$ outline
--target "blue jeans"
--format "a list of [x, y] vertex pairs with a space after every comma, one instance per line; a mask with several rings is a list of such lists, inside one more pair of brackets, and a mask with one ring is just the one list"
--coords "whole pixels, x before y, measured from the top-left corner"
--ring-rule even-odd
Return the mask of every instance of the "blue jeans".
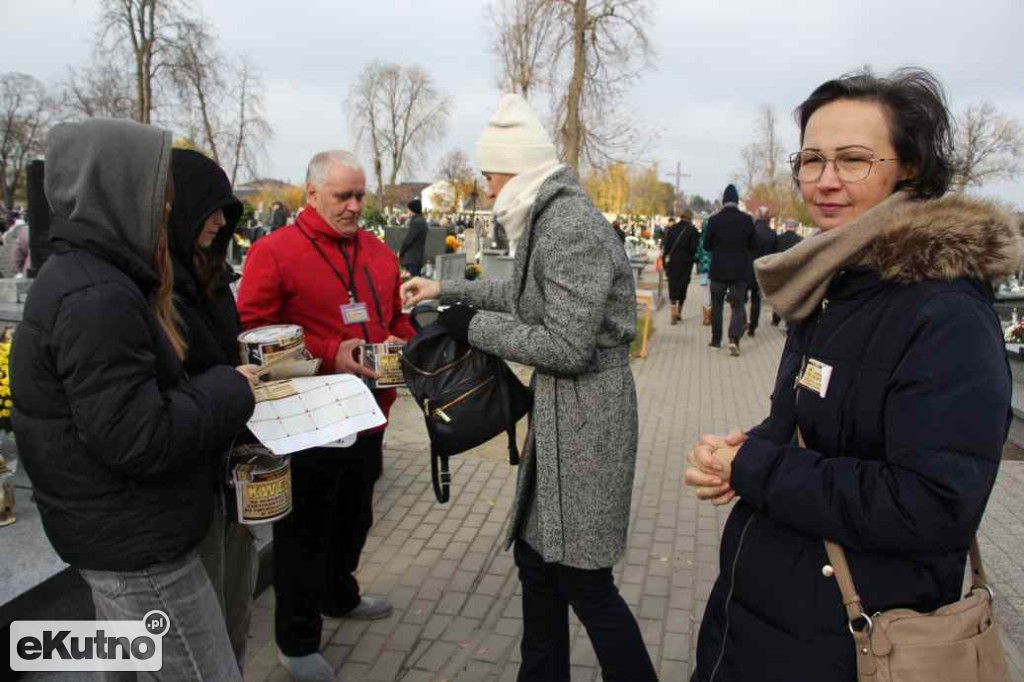
[[141, 620], [150, 610], [161, 610], [169, 616], [170, 628], [163, 638], [163, 663], [160, 672], [115, 672], [99, 673], [102, 680], [162, 680], [243, 682], [233, 652], [217, 597], [197, 552], [193, 550], [175, 561], [151, 566], [139, 571], [100, 571], [80, 569], [80, 573], [90, 586], [98, 620]]

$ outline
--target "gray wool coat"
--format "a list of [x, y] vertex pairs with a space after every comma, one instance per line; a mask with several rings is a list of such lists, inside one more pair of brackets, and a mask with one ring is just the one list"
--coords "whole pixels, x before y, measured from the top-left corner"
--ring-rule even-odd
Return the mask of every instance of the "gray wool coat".
[[464, 302], [483, 310], [470, 322], [469, 341], [475, 347], [511, 361], [533, 366], [534, 406], [530, 416], [530, 434], [521, 461], [507, 546], [520, 536], [546, 560], [588, 570], [613, 566], [625, 550], [636, 458], [638, 424], [636, 395], [628, 347], [635, 334], [635, 287], [629, 261], [615, 233], [584, 192], [572, 171], [564, 167], [544, 181], [518, 243], [511, 281], [444, 281], [441, 296], [445, 303]]

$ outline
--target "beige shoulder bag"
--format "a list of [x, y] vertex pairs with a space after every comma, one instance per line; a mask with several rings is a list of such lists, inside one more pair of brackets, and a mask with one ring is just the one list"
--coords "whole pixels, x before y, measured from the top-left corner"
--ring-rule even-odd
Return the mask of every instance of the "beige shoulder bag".
[[[973, 537], [970, 548], [971, 589], [968, 595], [931, 613], [922, 613], [909, 609], [894, 609], [870, 615], [866, 614], [856, 591], [843, 547], [826, 539], [824, 545], [841, 593], [855, 644], [859, 682], [1011, 682], [1003, 647], [993, 617], [992, 606], [993, 594], [987, 583], [977, 539]], [[798, 429], [798, 438], [801, 448], [806, 446]]]

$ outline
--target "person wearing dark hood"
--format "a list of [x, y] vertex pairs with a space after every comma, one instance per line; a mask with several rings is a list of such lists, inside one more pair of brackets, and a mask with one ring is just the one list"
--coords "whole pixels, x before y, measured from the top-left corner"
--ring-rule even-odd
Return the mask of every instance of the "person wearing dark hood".
[[692, 221], [694, 212], [686, 208], [681, 214], [678, 222], [671, 223], [662, 243], [663, 262], [669, 283], [669, 295], [672, 308], [671, 313], [671, 324], [675, 326], [681, 319], [681, 314], [692, 274], [695, 256], [701, 237]]
[[[175, 188], [175, 200], [170, 219], [169, 245], [173, 261], [176, 308], [181, 318], [186, 345], [185, 370], [191, 375], [200, 374], [217, 365], [232, 365], [238, 361], [241, 325], [230, 286], [237, 276], [226, 262], [227, 248], [243, 211], [242, 203], [234, 196], [226, 174], [213, 160], [193, 150], [173, 149], [171, 167]], [[247, 527], [238, 523], [232, 509], [225, 507], [222, 476], [225, 469], [220, 458], [229, 450], [235, 434], [226, 432], [209, 454], [217, 499], [212, 523], [200, 553], [220, 603], [234, 652], [240, 668], [244, 660], [257, 566], [253, 536]]]
[[753, 219], [738, 208], [739, 196], [736, 187], [730, 183], [725, 190], [723, 196], [723, 208], [709, 220], [703, 248], [711, 254], [710, 276], [712, 305], [712, 339], [709, 345], [713, 348], [721, 348], [723, 328], [723, 315], [724, 303], [727, 299], [731, 308], [731, 317], [728, 332], [730, 354], [738, 357], [740, 340], [746, 327], [746, 294], [751, 271], [751, 253], [757, 249]]
[[[756, 249], [752, 255], [751, 268], [753, 267], [753, 260], [776, 252], [778, 248], [778, 236], [770, 225], [771, 220], [767, 206], [760, 206], [757, 211], [758, 216], [754, 224], [755, 231]], [[751, 270], [748, 280], [750, 295], [750, 320], [748, 332], [749, 336], [754, 337], [759, 324], [761, 309], [761, 291], [758, 283]]]
[[429, 228], [426, 221], [422, 215], [422, 202], [418, 199], [412, 199], [407, 206], [412, 213], [407, 231], [399, 252], [399, 260], [402, 266], [411, 276], [415, 277], [420, 275], [426, 260], [425, 247]]
[[189, 376], [183, 364], [186, 346], [173, 311], [173, 274], [166, 230], [175, 195], [170, 175], [171, 133], [135, 122], [95, 119], [54, 127], [47, 140], [45, 189], [53, 214], [53, 253], [34, 282], [12, 348], [13, 423], [23, 463], [32, 482], [44, 529], [59, 557], [78, 570], [91, 588], [97, 620], [140, 620], [153, 609], [165, 612], [175, 635], [162, 638], [162, 676], [175, 679], [242, 680], [214, 590], [196, 550], [211, 524], [215, 498], [210, 482], [211, 457], [226, 435], [243, 428], [255, 408], [251, 384], [256, 368], [223, 365]]

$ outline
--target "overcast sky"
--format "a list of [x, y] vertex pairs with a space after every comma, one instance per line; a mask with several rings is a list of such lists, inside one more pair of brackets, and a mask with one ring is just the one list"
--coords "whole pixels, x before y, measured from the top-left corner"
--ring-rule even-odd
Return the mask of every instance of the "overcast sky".
[[[740, 164], [740, 149], [753, 139], [754, 116], [762, 103], [775, 107], [787, 150], [796, 149], [797, 135], [789, 113], [822, 81], [867, 64], [881, 71], [908, 64], [927, 67], [943, 80], [955, 109], [989, 98], [1000, 111], [1024, 122], [1024, 3], [1020, 0], [980, 0], [970, 3], [915, 0], [745, 0], [711, 1], [653, 0], [655, 67], [641, 78], [621, 104], [659, 137], [648, 159], [660, 161], [665, 180], [678, 160], [683, 165], [683, 191], [717, 197]], [[261, 0], [196, 0], [216, 30], [224, 52], [251, 55], [267, 86], [267, 114], [276, 134], [263, 175], [299, 182], [310, 155], [324, 148], [353, 145], [343, 101], [365, 63], [377, 59], [424, 66], [455, 103], [445, 140], [432, 150], [432, 162], [413, 176], [426, 181], [433, 178], [437, 158], [455, 146], [471, 154], [473, 142], [498, 102], [483, 0], [306, 0], [294, 4]], [[1, 71], [24, 71], [48, 83], [60, 80], [68, 67], [90, 62], [100, 0], [0, 0], [0, 23], [3, 33]], [[981, 193], [1024, 207], [1024, 179], [985, 187]]]

